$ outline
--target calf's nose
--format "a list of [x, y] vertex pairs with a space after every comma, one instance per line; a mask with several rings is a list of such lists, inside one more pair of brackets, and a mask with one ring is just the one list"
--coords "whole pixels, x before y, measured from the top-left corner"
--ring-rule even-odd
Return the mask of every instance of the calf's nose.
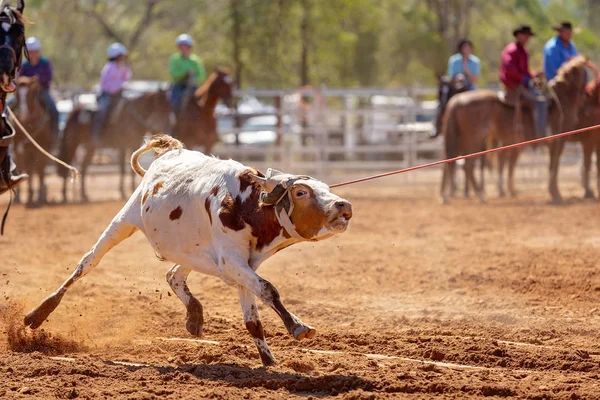
[[351, 219], [352, 215], [352, 206], [350, 202], [343, 200], [339, 200], [341, 201], [336, 201], [335, 206], [341, 216], [348, 220]]

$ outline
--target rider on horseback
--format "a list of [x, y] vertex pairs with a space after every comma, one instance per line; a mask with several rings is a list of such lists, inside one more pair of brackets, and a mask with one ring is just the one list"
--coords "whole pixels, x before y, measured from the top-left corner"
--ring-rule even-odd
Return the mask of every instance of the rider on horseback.
[[458, 52], [450, 57], [448, 63], [448, 71], [447, 73], [450, 78], [454, 78], [462, 74], [466, 80], [465, 87], [468, 90], [475, 90], [477, 82], [481, 74], [481, 64], [480, 59], [472, 54], [472, 50], [473, 46], [472, 43], [469, 39], [465, 38], [459, 42], [457, 48]]
[[500, 78], [505, 86], [507, 95], [518, 99], [520, 97], [534, 104], [534, 119], [537, 136], [542, 137], [546, 136], [546, 128], [548, 109], [546, 97], [532, 84], [532, 78], [543, 76], [543, 73], [534, 74], [529, 69], [529, 55], [524, 46], [534, 34], [530, 26], [521, 25], [512, 32], [516, 40], [507, 45], [502, 53], [500, 72]]
[[50, 87], [53, 76], [53, 70], [51, 62], [45, 57], [41, 56], [41, 43], [36, 37], [31, 37], [26, 40], [27, 48], [29, 52], [29, 61], [24, 62], [20, 71], [20, 76], [31, 77], [36, 76], [42, 88], [40, 95], [40, 102], [45, 108], [50, 117], [51, 129], [52, 134], [57, 138], [59, 131], [59, 114], [55, 102], [50, 93]]
[[125, 83], [131, 79], [132, 75], [131, 70], [127, 64], [127, 56], [128, 52], [125, 46], [120, 43], [112, 43], [107, 50], [108, 62], [103, 68], [101, 73], [100, 88], [100, 94], [98, 98], [98, 108], [93, 122], [92, 131], [92, 139], [94, 144], [98, 146], [100, 139], [100, 135], [103, 129], [108, 115], [112, 105], [116, 104], [121, 97], [122, 91]]
[[558, 34], [549, 40], [544, 47], [544, 69], [547, 80], [553, 79], [557, 74], [560, 67], [578, 54], [575, 45], [571, 39], [573, 34], [573, 28], [571, 23], [567, 21], [564, 21], [559, 25], [552, 28], [558, 32]]
[[206, 72], [202, 61], [196, 54], [192, 54], [193, 40], [189, 34], [182, 34], [177, 37], [176, 42], [179, 52], [174, 54], [170, 57], [168, 66], [172, 81], [171, 98], [171, 105], [173, 112], [170, 125], [175, 126], [177, 115], [182, 108], [196, 90], [198, 84], [201, 84], [206, 78]]

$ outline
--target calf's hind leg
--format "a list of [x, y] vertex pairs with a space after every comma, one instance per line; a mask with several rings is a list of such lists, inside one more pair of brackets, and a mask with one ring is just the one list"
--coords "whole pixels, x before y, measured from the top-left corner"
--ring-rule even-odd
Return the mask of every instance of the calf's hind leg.
[[63, 296], [72, 284], [84, 276], [99, 263], [103, 256], [111, 249], [125, 239], [132, 235], [137, 230], [136, 226], [124, 220], [123, 214], [128, 208], [124, 208], [113, 220], [109, 226], [89, 252], [83, 256], [74, 272], [57, 290], [49, 296], [39, 305], [25, 316], [25, 325], [34, 329], [39, 327], [55, 309], [59, 304]]
[[244, 317], [244, 321], [247, 329], [252, 336], [259, 353], [261, 360], [264, 366], [269, 366], [275, 364], [276, 361], [269, 348], [266, 342], [264, 330], [260, 318], [255, 296], [247, 289], [240, 286], [238, 289], [240, 301]]
[[200, 302], [193, 296], [188, 287], [186, 281], [191, 269], [177, 264], [171, 268], [167, 274], [167, 281], [172, 289], [179, 299], [183, 302], [187, 309], [186, 320], [186, 328], [190, 334], [201, 337], [204, 320], [203, 319], [203, 308]]

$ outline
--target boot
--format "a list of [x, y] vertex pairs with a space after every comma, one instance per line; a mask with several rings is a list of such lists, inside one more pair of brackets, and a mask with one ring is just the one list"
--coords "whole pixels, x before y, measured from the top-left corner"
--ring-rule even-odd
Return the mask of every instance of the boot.
[[16, 166], [9, 156], [7, 147], [0, 147], [0, 160], [2, 160], [0, 163], [0, 195], [14, 188], [29, 178], [28, 174], [19, 174], [17, 170]]

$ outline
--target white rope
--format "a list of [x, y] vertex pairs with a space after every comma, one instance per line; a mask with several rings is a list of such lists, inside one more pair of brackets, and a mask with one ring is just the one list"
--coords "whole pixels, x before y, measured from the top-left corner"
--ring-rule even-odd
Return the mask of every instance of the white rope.
[[23, 126], [17, 118], [13, 111], [7, 107], [8, 112], [17, 125], [21, 131], [36, 148], [44, 155], [51, 160], [65, 167], [71, 171], [71, 177], [73, 181], [77, 179], [80, 175], [79, 171], [74, 167], [68, 164], [54, 156], [47, 151], [37, 143], [29, 133]]

